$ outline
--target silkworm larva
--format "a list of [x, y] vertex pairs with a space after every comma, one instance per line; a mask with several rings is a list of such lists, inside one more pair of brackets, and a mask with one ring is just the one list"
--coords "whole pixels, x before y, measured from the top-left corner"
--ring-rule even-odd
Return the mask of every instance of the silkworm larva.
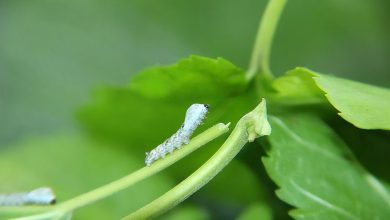
[[12, 206], [33, 205], [47, 205], [54, 204], [56, 200], [55, 196], [53, 192], [50, 188], [44, 187], [29, 191], [31, 192], [22, 192], [7, 194], [0, 194], [0, 206]]
[[190, 138], [196, 129], [203, 121], [209, 109], [209, 105], [205, 104], [193, 104], [187, 109], [184, 122], [176, 133], [175, 133], [169, 138], [148, 153], [146, 153], [145, 163], [148, 167], [155, 161], [161, 158], [164, 158], [167, 153], [172, 153], [176, 149], [180, 148], [183, 145], [188, 143]]

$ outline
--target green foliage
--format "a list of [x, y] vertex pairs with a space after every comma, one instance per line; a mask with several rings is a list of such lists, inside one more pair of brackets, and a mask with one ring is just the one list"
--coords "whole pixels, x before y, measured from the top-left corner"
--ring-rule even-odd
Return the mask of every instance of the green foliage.
[[390, 90], [370, 85], [326, 75], [321, 75], [314, 78], [319, 87], [326, 93], [326, 96], [330, 103], [340, 112], [339, 115], [356, 126], [363, 129], [383, 129], [390, 130]]
[[197, 56], [192, 56], [182, 60], [175, 64], [168, 66], [154, 67], [143, 71], [136, 75], [131, 79], [130, 88], [133, 92], [139, 93], [149, 98], [157, 98], [169, 100], [182, 100], [195, 99], [202, 97], [203, 101], [210, 101], [208, 99], [216, 100], [225, 98], [240, 93], [245, 87], [246, 83], [244, 71], [238, 68], [228, 61], [221, 58], [213, 59]]
[[390, 129], [390, 99], [390, 90], [383, 88], [323, 74], [320, 74], [305, 68], [298, 67], [296, 69], [289, 71], [284, 75], [274, 80], [271, 85], [272, 89], [267, 96], [276, 103], [292, 105], [313, 104], [321, 104], [325, 103], [327, 99], [332, 106], [339, 111], [339, 115], [356, 126], [363, 129]]
[[319, 75], [305, 68], [298, 67], [288, 72], [284, 75], [277, 78], [271, 84], [272, 88], [272, 92], [269, 96], [270, 100], [272, 100], [278, 103], [293, 105], [312, 104], [323, 103], [325, 100], [323, 96], [323, 93], [313, 81], [313, 77]]
[[368, 173], [362, 169], [347, 147], [327, 125], [315, 116], [294, 114], [286, 116], [271, 117], [270, 120], [274, 133], [269, 137], [270, 149], [267, 153], [268, 157], [263, 158], [263, 162], [268, 173], [280, 188], [276, 193], [280, 198], [295, 207], [291, 214], [295, 219], [321, 219], [325, 217], [329, 219], [369, 219], [376, 215], [380, 219], [390, 219], [390, 207], [389, 192], [383, 191], [383, 185], [374, 183]]

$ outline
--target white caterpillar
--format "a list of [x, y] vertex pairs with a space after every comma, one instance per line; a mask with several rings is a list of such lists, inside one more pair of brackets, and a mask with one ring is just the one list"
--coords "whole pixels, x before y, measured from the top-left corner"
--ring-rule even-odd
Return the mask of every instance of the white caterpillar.
[[210, 105], [204, 104], [193, 104], [187, 109], [184, 122], [178, 131], [169, 138], [159, 145], [154, 149], [148, 153], [146, 153], [145, 163], [148, 167], [155, 161], [161, 158], [164, 158], [167, 153], [172, 153], [176, 149], [180, 148], [183, 144], [187, 144], [190, 138], [194, 132], [197, 127], [201, 124], [207, 113]]
[[33, 205], [47, 205], [54, 204], [56, 200], [55, 196], [51, 189], [49, 188], [43, 187], [31, 191], [29, 192], [21, 192], [9, 194], [0, 194], [0, 206], [12, 206]]

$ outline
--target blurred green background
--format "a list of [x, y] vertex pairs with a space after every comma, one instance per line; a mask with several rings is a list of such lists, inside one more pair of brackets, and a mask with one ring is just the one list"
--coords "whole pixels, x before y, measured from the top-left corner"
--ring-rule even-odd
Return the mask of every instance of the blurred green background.
[[[208, 1], [204, 0], [192, 1], [168, 0], [163, 1], [139, 0], [128, 1], [78, 0], [34, 0], [0, 0], [0, 148], [2, 148], [0, 190], [11, 189], [15, 182], [28, 182], [34, 177], [6, 176], [12, 173], [9, 169], [18, 172], [31, 165], [38, 171], [47, 172], [48, 177], [63, 184], [70, 180], [52, 174], [53, 170], [44, 163], [45, 157], [60, 155], [63, 148], [74, 147], [61, 155], [78, 155], [73, 161], [64, 160], [56, 169], [68, 168], [64, 164], [68, 163], [76, 169], [83, 165], [87, 171], [71, 176], [76, 177], [88, 172], [97, 180], [88, 185], [81, 180], [66, 184], [74, 186], [70, 193], [75, 195], [128, 173], [128, 168], [136, 167], [128, 158], [107, 147], [100, 147], [83, 140], [69, 140], [68, 135], [78, 134], [81, 130], [79, 124], [74, 118], [75, 111], [89, 100], [93, 89], [101, 85], [127, 85], [131, 75], [149, 66], [173, 63], [179, 59], [194, 54], [211, 57], [223, 57], [245, 69], [248, 62], [258, 23], [266, 2], [262, 0], [245, 0], [241, 1], [225, 0]], [[297, 66], [304, 66], [319, 72], [333, 74], [386, 87], [390, 87], [390, 3], [386, 0], [319, 0], [289, 0], [282, 17], [274, 42], [271, 67], [279, 75]], [[159, 192], [163, 192], [173, 184], [172, 179], [162, 176]], [[145, 198], [137, 205], [148, 202], [145, 189], [137, 198]], [[125, 195], [122, 199], [112, 200], [112, 207], [126, 201]], [[81, 150], [76, 145], [87, 145], [92, 147]], [[104, 177], [99, 179], [99, 173], [93, 173], [98, 168]], [[22, 161], [25, 165], [15, 166], [15, 161]], [[182, 213], [193, 212], [190, 206]], [[44, 162], [35, 163], [40, 156]], [[98, 166], [94, 161], [102, 162]]]
[[[126, 84], [130, 76], [143, 68], [157, 64], [169, 64], [192, 53], [212, 57], [221, 56], [246, 69], [258, 22], [266, 2], [262, 0], [244, 0], [239, 2], [231, 0], [195, 1], [168, 0], [162, 1], [141, 0], [129, 1], [65, 1], [23, 1], [1, 0], [0, 7], [0, 143], [12, 142], [27, 135], [52, 133], [60, 129], [75, 129], [73, 114], [76, 107], [87, 101], [93, 87], [103, 84]], [[390, 86], [390, 3], [385, 0], [323, 0], [319, 1], [303, 0], [289, 0], [277, 31], [272, 54], [272, 66], [275, 73], [281, 73], [296, 66], [305, 66], [320, 72], [334, 74], [383, 86]]]

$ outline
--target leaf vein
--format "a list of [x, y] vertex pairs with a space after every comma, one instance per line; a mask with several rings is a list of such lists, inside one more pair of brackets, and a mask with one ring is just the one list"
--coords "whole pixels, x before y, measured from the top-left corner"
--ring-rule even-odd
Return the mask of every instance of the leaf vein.
[[389, 193], [386, 189], [382, 184], [382, 183], [375, 178], [375, 177], [370, 174], [366, 173], [364, 177], [366, 181], [369, 185], [379, 196], [380, 197], [386, 202], [387, 206], [389, 206], [390, 208], [390, 197]]
[[322, 198], [306, 190], [298, 185], [295, 181], [291, 180], [291, 184], [300, 192], [308, 198], [317, 203], [326, 207], [327, 208], [339, 213], [340, 214], [350, 219], [354, 219], [358, 220], [359, 218], [351, 213], [340, 207], [338, 207], [329, 202]]
[[312, 151], [318, 152], [319, 153], [323, 155], [333, 159], [338, 160], [339, 158], [338, 156], [328, 152], [324, 150], [322, 150], [322, 148], [314, 143], [305, 141], [305, 140], [296, 133], [291, 130], [282, 120], [274, 116], [270, 116], [275, 123], [279, 125], [284, 131], [296, 141], [300, 143], [306, 148]]

